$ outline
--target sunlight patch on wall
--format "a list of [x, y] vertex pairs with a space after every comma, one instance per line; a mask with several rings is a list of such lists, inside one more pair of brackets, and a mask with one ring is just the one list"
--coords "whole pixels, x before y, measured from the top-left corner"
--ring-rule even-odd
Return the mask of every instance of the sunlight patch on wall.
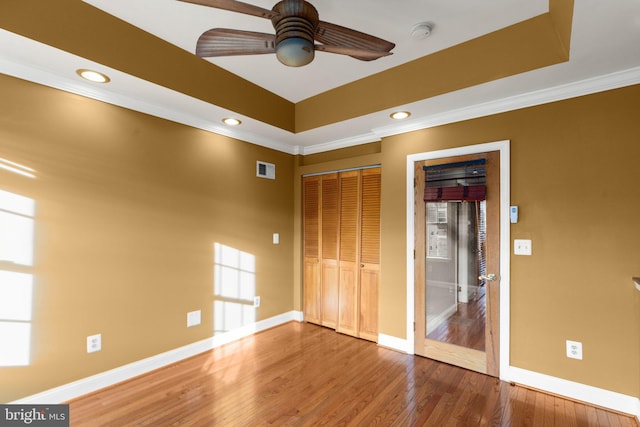
[[254, 255], [239, 250], [219, 243], [214, 243], [214, 334], [229, 331], [256, 322], [256, 311], [254, 307], [254, 297], [256, 293], [256, 260]]
[[31, 168], [16, 163], [0, 157], [0, 168], [5, 170], [11, 172], [30, 178], [35, 178], [35, 170]]
[[35, 201], [27, 197], [6, 191], [0, 189], [0, 366], [28, 366], [30, 361], [33, 279], [33, 275], [30, 271], [33, 263]]

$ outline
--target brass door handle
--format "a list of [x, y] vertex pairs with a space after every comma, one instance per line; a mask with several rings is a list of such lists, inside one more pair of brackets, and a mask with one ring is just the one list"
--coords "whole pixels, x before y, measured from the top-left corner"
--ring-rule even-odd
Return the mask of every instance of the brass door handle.
[[640, 277], [632, 277], [632, 279], [634, 283], [637, 290], [640, 291]]
[[496, 274], [490, 273], [492, 274], [482, 275], [477, 278], [480, 280], [492, 281], [496, 281], [497, 279], [497, 278]]

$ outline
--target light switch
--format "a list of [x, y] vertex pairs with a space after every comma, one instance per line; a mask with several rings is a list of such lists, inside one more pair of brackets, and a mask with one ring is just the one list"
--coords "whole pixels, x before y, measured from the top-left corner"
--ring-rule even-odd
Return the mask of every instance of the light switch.
[[532, 255], [532, 240], [516, 239], [514, 241], [514, 254], [517, 255], [525, 255], [529, 256]]

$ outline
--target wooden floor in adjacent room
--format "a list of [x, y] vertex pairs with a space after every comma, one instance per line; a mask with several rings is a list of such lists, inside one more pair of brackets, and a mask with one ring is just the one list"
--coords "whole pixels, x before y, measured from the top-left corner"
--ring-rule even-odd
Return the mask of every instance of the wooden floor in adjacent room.
[[505, 383], [490, 377], [445, 364], [383, 348], [373, 343], [339, 334], [332, 330], [305, 323], [291, 322], [69, 402], [71, 426], [284, 426], [373, 426], [454, 426], [609, 426], [638, 427], [634, 418]]
[[484, 352], [485, 348], [486, 299], [484, 287], [479, 288], [478, 296], [466, 303], [456, 303], [458, 310], [427, 334], [427, 338], [438, 341], [466, 347]]

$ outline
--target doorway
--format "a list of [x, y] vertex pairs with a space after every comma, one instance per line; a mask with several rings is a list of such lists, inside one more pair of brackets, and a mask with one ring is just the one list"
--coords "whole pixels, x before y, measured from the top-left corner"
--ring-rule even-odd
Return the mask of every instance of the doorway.
[[[425, 288], [426, 298], [426, 338], [485, 352], [486, 294], [485, 287], [487, 280], [478, 278], [486, 275], [486, 201], [433, 200], [426, 202], [425, 228], [426, 260]], [[481, 174], [478, 168], [473, 167], [473, 174]], [[432, 178], [427, 183], [435, 183]], [[484, 178], [484, 175], [473, 177]]]
[[413, 298], [412, 323], [413, 352], [417, 354], [494, 376], [500, 376], [500, 366], [508, 363], [508, 259], [501, 262], [502, 253], [509, 255], [508, 218], [505, 226], [505, 205], [508, 212], [508, 179], [504, 188], [505, 168], [508, 177], [508, 141], [427, 154], [421, 158], [417, 155], [409, 156], [408, 164], [413, 172], [413, 188], [411, 213], [413, 217], [409, 227], [415, 255], [410, 269], [413, 292], [408, 293], [408, 304]]

